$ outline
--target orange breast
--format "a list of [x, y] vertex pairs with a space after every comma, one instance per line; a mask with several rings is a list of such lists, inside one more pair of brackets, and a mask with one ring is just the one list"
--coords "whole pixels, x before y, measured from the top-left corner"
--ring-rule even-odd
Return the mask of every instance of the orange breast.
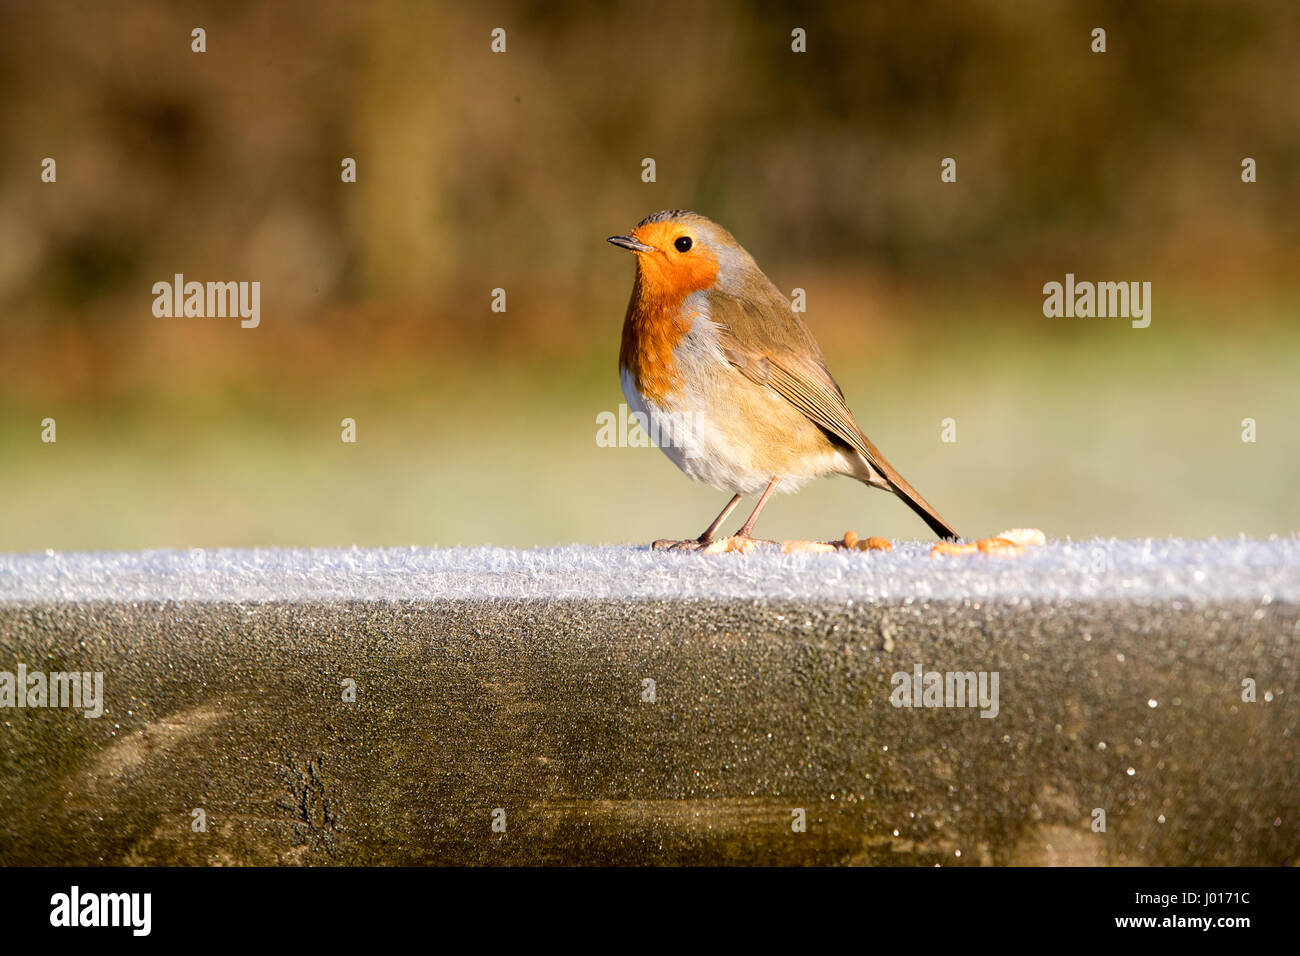
[[[674, 351], [691, 326], [694, 315], [684, 307], [685, 299], [694, 292], [711, 288], [717, 279], [718, 267], [716, 258], [706, 253], [683, 257], [672, 257], [662, 252], [639, 255], [637, 273], [623, 328], [620, 352], [620, 369], [628, 371], [641, 394], [660, 403], [677, 389], [680, 383]], [[638, 229], [634, 234], [644, 242], [663, 248], [669, 244], [671, 223], [655, 223]]]
[[690, 316], [683, 314], [682, 304], [685, 296], [671, 297], [660, 294], [662, 290], [648, 288], [639, 269], [622, 330], [620, 354], [620, 370], [629, 371], [639, 392], [661, 404], [680, 385], [674, 351], [690, 327]]

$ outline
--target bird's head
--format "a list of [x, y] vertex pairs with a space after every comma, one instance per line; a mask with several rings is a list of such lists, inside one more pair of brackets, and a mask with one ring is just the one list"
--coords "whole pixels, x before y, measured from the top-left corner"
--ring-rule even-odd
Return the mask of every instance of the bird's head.
[[607, 242], [632, 251], [637, 257], [638, 281], [672, 299], [713, 288], [727, 288], [743, 278], [748, 271], [757, 268], [747, 253], [725, 229], [704, 216], [686, 210], [665, 210], [644, 218], [630, 234], [608, 237]]

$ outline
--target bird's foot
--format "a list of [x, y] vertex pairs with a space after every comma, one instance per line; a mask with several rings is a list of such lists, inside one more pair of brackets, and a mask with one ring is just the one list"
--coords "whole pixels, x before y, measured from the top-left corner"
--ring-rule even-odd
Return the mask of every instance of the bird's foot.
[[749, 535], [739, 534], [708, 539], [703, 537], [685, 540], [665, 539], [656, 540], [651, 546], [653, 550], [692, 551], [711, 554], [732, 552], [749, 553], [767, 546], [779, 547], [783, 553], [831, 553], [837, 551], [892, 551], [892, 542], [882, 537], [859, 538], [853, 531], [847, 531], [842, 540], [826, 541], [798, 540], [778, 541], [755, 538]]
[[705, 545], [700, 539], [674, 540], [676, 539], [659, 539], [653, 542], [651, 546], [652, 550], [694, 551], [702, 549]]
[[737, 534], [718, 538], [703, 547], [703, 553], [726, 553], [730, 552], [749, 553], [757, 550], [763, 545], [776, 543], [755, 538], [748, 535]]
[[701, 538], [684, 540], [662, 539], [653, 542], [651, 550], [694, 551], [711, 554], [732, 552], [749, 553], [759, 549], [763, 545], [774, 545], [778, 543], [745, 535], [731, 535], [705, 540]]

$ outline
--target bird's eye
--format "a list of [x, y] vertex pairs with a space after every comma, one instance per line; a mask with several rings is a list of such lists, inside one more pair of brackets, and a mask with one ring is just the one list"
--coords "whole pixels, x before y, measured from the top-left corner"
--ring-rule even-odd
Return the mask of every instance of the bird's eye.
[[688, 252], [692, 246], [692, 239], [688, 236], [681, 236], [675, 240], [674, 245], [677, 250], [682, 253]]

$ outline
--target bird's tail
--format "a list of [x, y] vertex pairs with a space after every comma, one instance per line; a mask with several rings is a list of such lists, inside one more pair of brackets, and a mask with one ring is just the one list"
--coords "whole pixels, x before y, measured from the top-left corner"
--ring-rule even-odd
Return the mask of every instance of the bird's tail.
[[891, 481], [892, 489], [931, 529], [940, 539], [949, 540], [958, 540], [960, 536], [935, 510], [931, 505], [927, 502], [905, 481], [901, 481], [898, 485]]
[[[897, 495], [921, 518], [940, 539], [949, 540], [958, 540], [961, 536], [938, 513], [889, 463], [863, 434], [862, 440], [865, 447], [871, 454], [863, 456], [882, 480], [885, 486]], [[881, 488], [879, 483], [868, 478], [859, 478], [867, 483]]]

